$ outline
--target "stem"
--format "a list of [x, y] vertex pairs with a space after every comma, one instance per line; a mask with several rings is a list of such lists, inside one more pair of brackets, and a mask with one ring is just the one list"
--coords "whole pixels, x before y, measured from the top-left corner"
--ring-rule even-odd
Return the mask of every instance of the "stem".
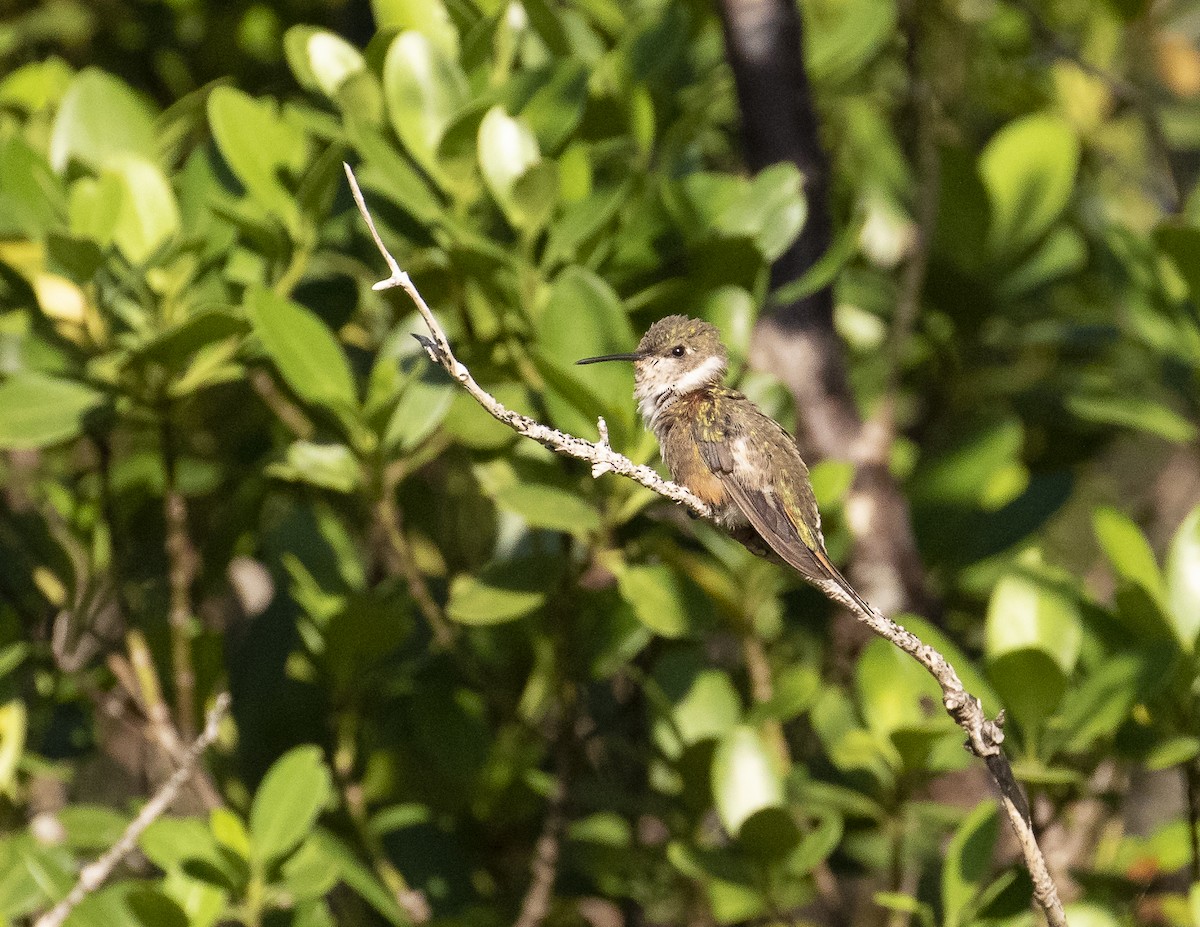
[[382, 488], [377, 506], [377, 516], [393, 555], [394, 563], [408, 585], [410, 594], [428, 624], [435, 642], [440, 649], [446, 650], [452, 647], [454, 640], [454, 628], [433, 596], [420, 570], [403, 528], [402, 513], [396, 502], [396, 474], [390, 471], [384, 475]]
[[338, 724], [337, 747], [332, 764], [337, 782], [354, 831], [377, 876], [400, 907], [414, 923], [421, 924], [430, 920], [431, 912], [423, 895], [409, 886], [408, 882], [388, 857], [382, 841], [372, 828], [361, 784], [354, 779], [354, 770], [357, 760], [356, 738], [353, 727], [353, 717], [347, 712]]
[[188, 532], [188, 513], [186, 501], [177, 484], [177, 460], [174, 431], [168, 410], [163, 416], [160, 434], [166, 481], [164, 500], [165, 546], [168, 564], [169, 606], [168, 615], [174, 683], [176, 692], [176, 726], [186, 740], [195, 736], [195, 707], [196, 701], [191, 634], [192, 607], [190, 589], [199, 571], [199, 557]]

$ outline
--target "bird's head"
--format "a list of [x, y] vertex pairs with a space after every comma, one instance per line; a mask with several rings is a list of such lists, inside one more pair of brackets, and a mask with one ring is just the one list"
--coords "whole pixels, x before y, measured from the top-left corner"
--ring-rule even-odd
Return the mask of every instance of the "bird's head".
[[652, 396], [666, 394], [681, 395], [720, 383], [728, 368], [728, 355], [715, 326], [707, 322], [680, 315], [670, 315], [656, 322], [646, 332], [633, 353], [607, 355], [579, 360], [579, 365], [605, 361], [624, 360], [634, 362], [637, 391], [640, 396]]

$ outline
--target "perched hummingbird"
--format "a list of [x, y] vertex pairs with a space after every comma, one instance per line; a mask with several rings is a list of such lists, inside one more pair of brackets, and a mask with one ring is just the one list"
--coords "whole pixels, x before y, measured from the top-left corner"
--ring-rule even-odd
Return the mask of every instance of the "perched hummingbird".
[[577, 364], [632, 360], [635, 371], [635, 396], [646, 426], [654, 432], [671, 477], [712, 508], [717, 522], [754, 548], [755, 535], [808, 581], [843, 604], [871, 609], [829, 560], [820, 526], [820, 517], [807, 468], [792, 436], [741, 393], [721, 385], [728, 367], [728, 354], [713, 324], [675, 314], [657, 321], [644, 335], [635, 352], [582, 359]]

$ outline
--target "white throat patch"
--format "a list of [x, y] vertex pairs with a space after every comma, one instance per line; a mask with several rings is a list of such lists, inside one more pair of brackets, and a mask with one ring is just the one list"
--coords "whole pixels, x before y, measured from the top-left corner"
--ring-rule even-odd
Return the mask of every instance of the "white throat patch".
[[654, 383], [649, 377], [635, 389], [639, 411], [647, 427], [652, 431], [657, 429], [662, 412], [667, 408], [680, 396], [701, 388], [714, 382], [721, 377], [725, 369], [725, 363], [721, 357], [712, 356], [674, 382], [668, 383]]
[[723, 358], [713, 355], [698, 366], [680, 377], [674, 385], [675, 392], [679, 394], [685, 394], [717, 380], [724, 373], [725, 365]]

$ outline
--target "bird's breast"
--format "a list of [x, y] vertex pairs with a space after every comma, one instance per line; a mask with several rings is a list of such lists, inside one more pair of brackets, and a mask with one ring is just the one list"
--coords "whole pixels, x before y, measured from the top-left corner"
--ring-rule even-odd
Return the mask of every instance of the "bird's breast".
[[684, 429], [671, 429], [659, 438], [664, 460], [674, 481], [684, 486], [702, 501], [711, 507], [719, 510], [731, 504], [729, 496], [721, 479], [706, 464], [700, 454], [699, 447], [694, 440], [677, 434]]

